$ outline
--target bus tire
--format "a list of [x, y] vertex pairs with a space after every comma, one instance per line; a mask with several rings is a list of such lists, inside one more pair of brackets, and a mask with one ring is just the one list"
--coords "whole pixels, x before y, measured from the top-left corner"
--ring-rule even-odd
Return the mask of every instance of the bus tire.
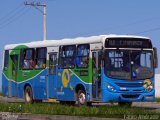
[[32, 90], [30, 86], [26, 86], [24, 94], [25, 99], [25, 103], [29, 104], [33, 103], [33, 94]]
[[124, 106], [131, 107], [132, 106], [132, 102], [118, 102], [119, 107], [120, 106]]
[[85, 91], [80, 89], [81, 90], [78, 90], [77, 96], [78, 106], [82, 106], [87, 105], [86, 98], [86, 96]]

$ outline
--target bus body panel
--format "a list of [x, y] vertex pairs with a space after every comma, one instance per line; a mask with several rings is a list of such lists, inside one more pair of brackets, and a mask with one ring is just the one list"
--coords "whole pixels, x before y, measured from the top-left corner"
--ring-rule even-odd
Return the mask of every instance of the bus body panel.
[[[85, 91], [89, 94], [90, 92], [89, 91], [90, 89], [88, 88], [92, 85], [90, 83], [86, 83], [82, 80], [81, 80], [79, 76], [78, 76], [70, 69], [60, 69], [58, 70], [57, 85], [57, 98], [58, 100], [67, 101], [75, 101], [77, 99], [76, 96], [76, 92], [75, 90], [77, 85], [83, 85], [85, 89]], [[89, 102], [90, 98], [89, 95], [87, 99]]]
[[[62, 80], [62, 74], [64, 73], [64, 70], [62, 69], [57, 70], [59, 75], [58, 77], [57, 75], [57, 87], [55, 92], [54, 85], [55, 84], [50, 83], [49, 88], [53, 88], [54, 89], [49, 89], [49, 92], [54, 93], [56, 92], [56, 97], [51, 94], [48, 95], [48, 98], [47, 97], [46, 78], [45, 80], [47, 73], [48, 69], [44, 69], [46, 70], [43, 70], [38, 74], [34, 76], [35, 77], [29, 79], [22, 82], [18, 82], [17, 85], [17, 90], [14, 89], [15, 83], [16, 83], [15, 81], [11, 81], [13, 88], [12, 86], [11, 92], [12, 90], [12, 96], [10, 97], [14, 97], [15, 95], [14, 91], [18, 91], [18, 98], [24, 98], [24, 89], [26, 84], [30, 85], [32, 89], [33, 94], [33, 98], [37, 100], [46, 100], [46, 99], [50, 98], [54, 98], [61, 101], [74, 101], [78, 98], [76, 98], [75, 87], [78, 85], [83, 85], [86, 91], [88, 96], [87, 97], [87, 101], [90, 101], [91, 99], [91, 88], [92, 88], [90, 83], [86, 83], [82, 80], [75, 74], [74, 74], [72, 70], [68, 69], [65, 70], [68, 72], [69, 72], [69, 82], [67, 76], [64, 76], [67, 78], [63, 78], [65, 80]], [[3, 89], [2, 87], [3, 94], [4, 96], [8, 96], [8, 83], [9, 79], [3, 74], [2, 76], [3, 84]], [[48, 80], [52, 80], [52, 78]], [[64, 85], [68, 84], [67, 85], [67, 86]], [[65, 83], [66, 82], [68, 83]]]
[[[24, 88], [26, 84], [27, 86], [27, 84], [31, 86], [33, 94], [33, 98], [36, 99], [47, 99], [46, 94], [46, 81], [45, 79], [47, 70], [43, 70], [38, 74], [34, 76], [34, 77], [21, 82], [18, 82], [16, 85], [18, 90], [15, 90], [14, 87], [16, 82], [13, 79], [11, 82], [13, 87], [11, 87], [12, 94], [12, 98], [14, 96], [16, 97], [14, 92], [12, 91], [16, 91], [18, 92], [17, 97], [22, 98], [24, 98]], [[3, 88], [3, 94], [6, 96], [8, 96], [8, 91], [7, 84], [9, 80], [3, 73], [2, 79], [3, 77], [3, 86], [6, 86], [4, 87]]]
[[8, 91], [9, 87], [9, 83], [7, 78], [6, 77], [4, 73], [2, 73], [2, 90], [3, 96], [8, 96], [9, 95]]
[[57, 84], [58, 80], [57, 82], [57, 76], [52, 74], [47, 76], [47, 82], [46, 80], [47, 84], [47, 89], [46, 87], [47, 91], [47, 97], [50, 98], [57, 98]]

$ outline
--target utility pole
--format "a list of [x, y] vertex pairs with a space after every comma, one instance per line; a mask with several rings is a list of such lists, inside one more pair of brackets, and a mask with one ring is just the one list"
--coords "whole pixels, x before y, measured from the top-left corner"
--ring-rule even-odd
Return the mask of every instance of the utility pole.
[[[27, 6], [31, 6], [36, 8], [38, 10], [43, 14], [43, 40], [45, 41], [47, 38], [47, 34], [46, 36], [47, 32], [46, 19], [46, 5], [45, 1], [44, 4], [41, 4], [39, 1], [38, 3], [32, 2], [31, 3], [25, 2], [24, 4]], [[42, 10], [38, 7], [43, 7], [43, 10]]]

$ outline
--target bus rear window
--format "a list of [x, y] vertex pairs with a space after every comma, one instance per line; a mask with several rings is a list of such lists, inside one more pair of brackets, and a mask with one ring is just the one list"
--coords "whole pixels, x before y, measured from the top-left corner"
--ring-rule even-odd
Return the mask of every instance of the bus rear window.
[[3, 70], [7, 70], [8, 69], [8, 65], [9, 55], [9, 51], [7, 50], [5, 50], [4, 61], [4, 65]]

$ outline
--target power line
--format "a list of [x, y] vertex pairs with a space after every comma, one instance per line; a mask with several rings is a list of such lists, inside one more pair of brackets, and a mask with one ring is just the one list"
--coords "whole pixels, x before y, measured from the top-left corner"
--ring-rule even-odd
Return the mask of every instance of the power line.
[[22, 8], [18, 11], [9, 16], [6, 16], [2, 21], [1, 19], [0, 23], [1, 21], [0, 26], [4, 26], [2, 25], [6, 23], [9, 21], [18, 15], [18, 14], [23, 12], [24, 11], [24, 7]]
[[158, 20], [160, 19], [160, 17], [150, 17], [152, 18], [147, 18], [142, 20], [138, 20], [130, 23], [118, 25], [110, 28], [108, 29], [111, 30], [117, 29], [115, 30], [120, 29], [121, 29], [131, 26], [139, 24], [153, 21]]
[[[47, 34], [46, 36], [47, 31], [46, 20], [46, 4], [45, 0], [43, 4], [42, 4], [39, 2], [35, 3], [34, 1], [29, 3], [27, 2], [23, 3], [27, 6], [31, 6], [35, 8], [43, 14], [43, 40], [46, 40], [47, 38]], [[42, 7], [43, 9], [42, 11], [39, 7]]]
[[8, 13], [2, 17], [0, 18], [0, 22], [1, 21], [6, 18], [10, 15], [17, 11], [18, 9], [22, 7], [22, 3], [20, 4], [15, 8]]
[[[142, 20], [137, 21], [130, 23], [129, 23], [125, 25], [119, 25], [119, 27], [114, 27], [109, 29], [117, 29], [126, 28], [126, 27], [134, 25], [139, 24], [146, 22], [154, 21], [160, 19], [160, 17], [151, 17], [153, 18], [149, 18]], [[160, 30], [160, 27], [156, 27], [158, 28], [154, 28], [146, 30], [139, 32], [133, 34], [140, 34], [150, 32], [156, 31]]]
[[140, 34], [150, 32], [156, 31], [160, 30], [160, 27], [156, 27], [158, 28], [154, 28], [146, 30], [139, 32], [133, 34]]
[[160, 17], [151, 17], [153, 18], [148, 18], [141, 20], [136, 21], [131, 23], [126, 24], [125, 27], [131, 26], [137, 24], [146, 23], [144, 22], [149, 22], [153, 21], [158, 20], [160, 19]]
[[8, 21], [4, 22], [6, 23], [1, 24], [0, 29], [2, 29], [12, 23], [18, 19], [19, 19], [29, 11], [29, 9], [23, 9], [23, 11], [19, 14], [15, 15], [17, 16], [11, 17], [13, 18], [9, 20], [8, 18]]
[[8, 25], [12, 23], [18, 19], [25, 14], [28, 10], [25, 10], [25, 7], [21, 5], [23, 5], [21, 2], [17, 7], [12, 10], [4, 16], [0, 18], [0, 29], [2, 29]]

